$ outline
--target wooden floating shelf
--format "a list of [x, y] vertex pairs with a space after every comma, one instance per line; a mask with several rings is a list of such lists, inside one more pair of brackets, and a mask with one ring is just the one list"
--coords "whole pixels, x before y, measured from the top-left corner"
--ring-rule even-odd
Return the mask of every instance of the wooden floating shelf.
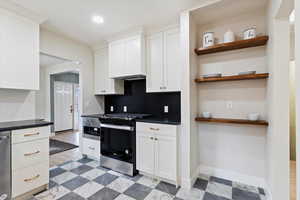
[[267, 121], [260, 120], [256, 121], [252, 121], [244, 119], [233, 119], [217, 118], [209, 118], [197, 117], [195, 120], [199, 122], [206, 122], [219, 123], [223, 123], [238, 124], [255, 125], [269, 126]]
[[198, 83], [209, 82], [228, 81], [246, 80], [263, 79], [265, 79], [269, 77], [269, 73], [260, 73], [262, 74], [258, 74], [240, 75], [229, 76], [219, 77], [201, 78], [194, 79], [196, 80], [194, 81]]
[[269, 38], [268, 36], [261, 36], [252, 39], [235, 41], [234, 42], [218, 44], [210, 47], [204, 48], [195, 49], [195, 53], [198, 55], [212, 54], [213, 53], [228, 51], [240, 49], [254, 47], [267, 45], [266, 44]]

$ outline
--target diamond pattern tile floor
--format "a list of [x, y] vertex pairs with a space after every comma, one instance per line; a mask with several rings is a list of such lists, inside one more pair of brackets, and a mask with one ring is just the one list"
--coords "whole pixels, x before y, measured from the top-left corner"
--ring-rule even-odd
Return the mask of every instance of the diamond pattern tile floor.
[[69, 161], [63, 164], [50, 169], [50, 189], [35, 196], [33, 199], [43, 199], [76, 200], [81, 200], [85, 199], [90, 200], [266, 200], [264, 189], [215, 177], [211, 177], [201, 174], [195, 183], [193, 188], [190, 190], [178, 187], [169, 183], [156, 181], [148, 177], [140, 175], [133, 177], [120, 174], [99, 166], [99, 162], [88, 158], [84, 158], [77, 161]]

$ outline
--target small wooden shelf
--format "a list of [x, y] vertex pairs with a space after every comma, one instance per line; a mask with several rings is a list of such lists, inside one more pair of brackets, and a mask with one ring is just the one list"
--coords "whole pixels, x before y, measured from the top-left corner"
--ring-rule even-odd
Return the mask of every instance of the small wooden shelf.
[[235, 41], [234, 42], [218, 44], [210, 47], [204, 48], [195, 49], [195, 53], [198, 55], [202, 55], [220, 52], [235, 50], [240, 49], [254, 47], [267, 45], [266, 44], [269, 38], [268, 36], [261, 36], [252, 39]]
[[266, 121], [260, 120], [256, 121], [252, 121], [245, 119], [233, 119], [217, 118], [209, 118], [197, 117], [195, 120], [199, 122], [205, 122], [222, 123], [239, 124], [253, 125], [257, 125], [268, 126], [268, 122]]
[[263, 79], [265, 79], [269, 77], [269, 73], [260, 73], [262, 74], [257, 74], [241, 75], [237, 75], [229, 76], [219, 77], [203, 78], [199, 78], [195, 79], [195, 82], [199, 83], [208, 82], [228, 81], [246, 80]]

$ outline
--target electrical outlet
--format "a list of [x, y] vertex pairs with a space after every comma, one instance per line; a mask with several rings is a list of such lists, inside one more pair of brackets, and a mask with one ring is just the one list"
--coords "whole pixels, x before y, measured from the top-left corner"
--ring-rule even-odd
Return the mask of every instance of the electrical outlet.
[[113, 112], [114, 111], [114, 107], [112, 106], [110, 106], [110, 111]]
[[169, 111], [169, 110], [168, 106], [164, 106], [164, 113], [168, 113]]
[[231, 101], [227, 101], [226, 104], [226, 108], [228, 109], [232, 109], [233, 107], [233, 102]]
[[127, 112], [127, 106], [124, 106], [123, 108], [123, 112]]

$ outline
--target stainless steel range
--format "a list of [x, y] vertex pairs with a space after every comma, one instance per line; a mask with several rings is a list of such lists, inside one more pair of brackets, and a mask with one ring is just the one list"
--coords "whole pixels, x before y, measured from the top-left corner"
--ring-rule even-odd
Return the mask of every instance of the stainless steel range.
[[101, 157], [100, 162], [101, 166], [132, 176], [137, 173], [136, 166], [136, 124], [135, 120], [149, 116], [151, 115], [146, 114], [137, 114], [122, 113], [118, 114], [106, 114], [100, 117], [101, 141]]

